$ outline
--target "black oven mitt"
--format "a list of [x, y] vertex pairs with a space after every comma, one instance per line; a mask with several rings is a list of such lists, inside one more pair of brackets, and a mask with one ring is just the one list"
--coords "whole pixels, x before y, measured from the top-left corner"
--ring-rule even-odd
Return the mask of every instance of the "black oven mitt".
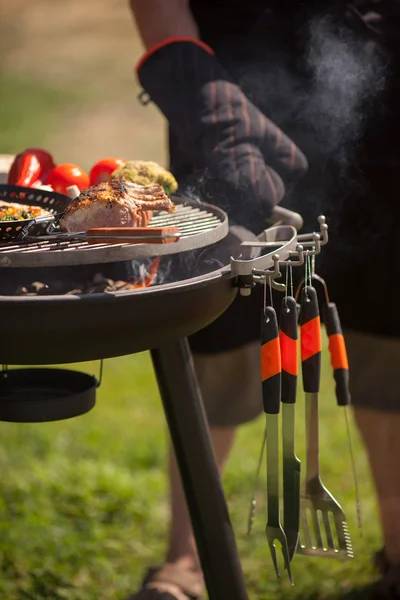
[[192, 191], [204, 201], [210, 202], [227, 211], [231, 222], [246, 227], [258, 235], [265, 227], [273, 206], [282, 200], [285, 193], [284, 181], [302, 174], [307, 170], [307, 161], [303, 154], [285, 134], [250, 102], [220, 63], [210, 48], [201, 42], [189, 39], [185, 40], [167, 40], [149, 51], [137, 66], [137, 73], [146, 97], [144, 103], [152, 100], [160, 109], [168, 121], [174, 138], [177, 142], [191, 176], [187, 182], [180, 181], [180, 191], [184, 182], [192, 187]]

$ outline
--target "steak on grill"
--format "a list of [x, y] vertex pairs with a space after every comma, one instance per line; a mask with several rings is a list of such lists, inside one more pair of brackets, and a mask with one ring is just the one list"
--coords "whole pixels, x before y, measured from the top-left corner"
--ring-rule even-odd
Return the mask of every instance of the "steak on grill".
[[172, 212], [175, 207], [160, 185], [156, 183], [144, 186], [128, 182], [124, 179], [120, 178], [101, 183], [82, 190], [79, 196], [72, 201], [60, 220], [60, 225], [63, 230], [69, 232], [82, 232], [93, 228], [110, 227], [143, 227], [147, 225], [152, 216], [153, 211], [163, 211]]

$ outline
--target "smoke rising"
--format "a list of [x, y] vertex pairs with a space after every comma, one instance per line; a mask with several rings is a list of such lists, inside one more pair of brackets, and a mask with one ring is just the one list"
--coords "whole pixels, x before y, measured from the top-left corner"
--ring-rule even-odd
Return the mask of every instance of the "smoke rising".
[[[358, 254], [360, 262], [365, 256], [365, 248], [375, 234], [372, 225], [376, 211], [376, 199], [371, 196], [368, 169], [358, 161], [361, 156], [358, 152], [367, 136], [371, 137], [380, 127], [385, 117], [384, 94], [392, 71], [389, 54], [380, 43], [364, 36], [327, 14], [320, 14], [308, 20], [303, 20], [301, 33], [298, 23], [291, 24], [287, 17], [279, 18], [269, 26], [270, 16], [266, 18], [263, 25], [258, 27], [252, 50], [244, 65], [237, 54], [228, 66], [249, 99], [290, 137], [306, 155], [310, 166], [308, 174], [295, 183], [286, 181], [286, 196], [280, 204], [302, 214], [307, 231], [315, 227], [318, 214], [326, 214], [331, 234], [335, 234], [337, 250], [340, 246], [344, 256], [358, 244], [363, 251]], [[349, 225], [354, 216], [357, 229], [356, 241]], [[386, 160], [386, 156], [369, 156], [371, 160]]]
[[[366, 133], [375, 128], [384, 115], [383, 94], [390, 71], [390, 62], [386, 53], [376, 41], [370, 40], [326, 14], [302, 22], [303, 30], [300, 35], [287, 16], [275, 22], [268, 16], [250, 41], [252, 48], [244, 59], [240, 48], [224, 47], [216, 48], [218, 54], [250, 100], [296, 142], [309, 161], [310, 171], [303, 180], [293, 183], [285, 181], [287, 194], [281, 205], [303, 214], [306, 230], [317, 227], [316, 216], [326, 213], [331, 233], [339, 232], [344, 255], [354, 247], [353, 235], [347, 231], [342, 237], [344, 215], [353, 202], [359, 204], [368, 189], [369, 182], [360, 172], [354, 159]], [[216, 198], [208, 196], [204, 178], [201, 173], [197, 180], [184, 190], [185, 196], [191, 200], [215, 203], [229, 213], [232, 197], [221, 192]], [[363, 205], [357, 218], [359, 247], [365, 248], [365, 241], [371, 241], [371, 232], [374, 210], [373, 201], [363, 201]], [[244, 202], [237, 211], [236, 223], [245, 223], [251, 210], [249, 203]], [[295, 34], [301, 39], [292, 44]], [[360, 261], [366, 256], [363, 252], [358, 255]], [[293, 33], [284, 32], [291, 27]]]
[[324, 156], [333, 158], [343, 166], [346, 166], [350, 154], [362, 134], [373, 109], [374, 101], [383, 89], [385, 82], [385, 69], [381, 57], [372, 43], [357, 39], [349, 30], [338, 30], [329, 17], [325, 16], [310, 22], [309, 33], [309, 47], [306, 59], [307, 66], [312, 75], [312, 83], [308, 100], [305, 104], [302, 117], [313, 132], [316, 145], [323, 150]]

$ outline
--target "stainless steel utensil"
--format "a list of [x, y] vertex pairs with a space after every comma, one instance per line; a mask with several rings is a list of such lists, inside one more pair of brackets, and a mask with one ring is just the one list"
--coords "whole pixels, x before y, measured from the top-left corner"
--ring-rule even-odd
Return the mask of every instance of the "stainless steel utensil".
[[[358, 480], [353, 452], [353, 447], [347, 408], [351, 403], [351, 397], [349, 385], [349, 367], [345, 342], [341, 326], [339, 314], [335, 303], [330, 301], [328, 289], [327, 285], [324, 279], [315, 273], [311, 274], [312, 279], [320, 283], [323, 289], [325, 302], [322, 306], [322, 311], [323, 319], [329, 343], [328, 345], [335, 384], [335, 393], [338, 406], [342, 406], [344, 410], [345, 424], [347, 435], [355, 492], [357, 519], [360, 532], [362, 536], [362, 519]], [[298, 287], [296, 293], [296, 299], [305, 281], [303, 278]]]
[[[68, 233], [60, 232], [50, 233], [43, 238], [47, 241], [55, 241], [78, 240], [85, 241], [89, 244], [110, 243], [108, 244], [142, 243], [161, 244], [177, 242], [180, 238], [180, 231], [175, 227], [121, 227], [117, 228], [109, 227], [105, 228], [94, 228], [84, 232]], [[28, 235], [23, 238], [27, 241], [32, 241], [31, 237]]]
[[261, 365], [263, 404], [266, 417], [266, 425], [267, 435], [266, 439], [267, 457], [267, 517], [266, 534], [276, 574], [280, 576], [275, 542], [280, 542], [284, 561], [291, 583], [293, 584], [291, 572], [288, 546], [286, 536], [280, 521], [279, 490], [279, 421], [281, 386], [281, 362], [278, 325], [275, 310], [270, 306], [265, 308], [262, 324], [261, 347]]
[[353, 551], [345, 515], [343, 509], [323, 484], [320, 477], [319, 462], [318, 398], [320, 383], [321, 361], [321, 335], [319, 311], [316, 291], [312, 286], [304, 288], [302, 292], [300, 321], [301, 325], [301, 350], [303, 385], [306, 396], [306, 474], [305, 481], [301, 488], [300, 519], [301, 526], [300, 541], [297, 551], [302, 554], [347, 558], [353, 558]]
[[298, 314], [296, 300], [292, 297], [285, 297], [282, 302], [280, 318], [280, 343], [282, 367], [282, 387], [281, 391], [282, 411], [283, 470], [283, 480], [284, 530], [286, 535], [290, 560], [292, 560], [297, 548], [299, 537], [300, 507], [300, 469], [301, 463], [295, 453], [295, 406], [297, 389], [298, 369]]

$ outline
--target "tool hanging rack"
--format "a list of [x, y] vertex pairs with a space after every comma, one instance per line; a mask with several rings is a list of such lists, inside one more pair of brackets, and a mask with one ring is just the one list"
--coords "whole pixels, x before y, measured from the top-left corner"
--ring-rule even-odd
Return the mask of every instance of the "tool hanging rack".
[[[266, 295], [264, 301], [264, 314], [261, 341], [263, 403], [267, 421], [255, 481], [248, 523], [248, 535], [251, 531], [255, 513], [255, 494], [263, 454], [266, 448], [267, 467], [268, 521], [266, 527], [266, 534], [276, 574], [280, 577], [276, 541], [280, 545], [286, 572], [293, 586], [290, 564], [295, 553], [350, 559], [354, 556], [344, 511], [334, 498], [322, 484], [318, 473], [310, 484], [309, 449], [307, 455], [306, 488], [300, 488], [300, 462], [295, 453], [294, 438], [295, 434], [294, 409], [296, 392], [292, 390], [295, 398], [290, 398], [287, 377], [288, 373], [283, 377], [284, 365], [279, 354], [279, 362], [271, 354], [273, 348], [282, 344], [273, 306], [266, 306]], [[282, 277], [281, 268], [301, 267], [305, 268], [306, 290], [314, 294], [318, 317], [316, 326], [320, 335], [320, 326], [317, 295], [314, 289], [309, 287], [315, 274], [315, 257], [321, 252], [321, 248], [328, 243], [328, 227], [322, 214], [318, 219], [320, 232], [299, 235], [293, 226], [277, 226], [264, 231], [257, 242], [243, 242], [241, 246], [248, 246], [262, 250], [260, 255], [250, 260], [231, 259], [231, 273], [236, 277], [235, 282], [242, 295], [249, 295], [254, 287], [261, 283], [284, 293], [287, 301], [291, 301], [292, 310], [285, 313], [291, 313], [294, 319], [291, 329], [295, 330], [299, 315], [298, 297], [289, 297], [288, 279], [285, 284], [275, 281]], [[280, 521], [279, 462], [279, 414], [282, 401], [283, 464], [283, 500], [284, 522]], [[317, 356], [303, 357], [304, 349], [301, 345], [303, 384], [305, 364], [313, 371], [315, 363], [308, 365], [309, 358], [313, 361]], [[306, 413], [307, 435], [307, 448], [310, 442], [310, 415]], [[313, 427], [317, 427], [314, 421], [319, 417], [314, 406]], [[292, 339], [291, 350], [297, 343], [297, 333]], [[292, 375], [297, 388], [297, 371]], [[286, 506], [289, 494], [292, 501], [290, 506]], [[320, 362], [321, 347], [317, 355]], [[321, 525], [319, 514], [324, 521]], [[283, 384], [286, 384], [285, 394]], [[284, 333], [288, 335], [288, 328]]]
[[320, 226], [319, 234], [315, 232], [304, 234], [298, 234], [294, 226], [281, 225], [267, 229], [259, 236], [258, 241], [248, 241], [242, 242], [241, 247], [251, 247], [260, 251], [271, 250], [252, 259], [241, 259], [231, 258], [230, 269], [232, 274], [236, 279], [236, 285], [239, 289], [242, 296], [250, 295], [252, 288], [258, 283], [265, 283], [268, 279], [271, 283], [272, 287], [279, 291], [285, 291], [285, 285], [274, 281], [282, 276], [279, 266], [299, 267], [304, 265], [308, 256], [313, 259], [321, 252], [321, 248], [328, 243], [328, 228], [325, 217], [322, 215], [317, 218]]

